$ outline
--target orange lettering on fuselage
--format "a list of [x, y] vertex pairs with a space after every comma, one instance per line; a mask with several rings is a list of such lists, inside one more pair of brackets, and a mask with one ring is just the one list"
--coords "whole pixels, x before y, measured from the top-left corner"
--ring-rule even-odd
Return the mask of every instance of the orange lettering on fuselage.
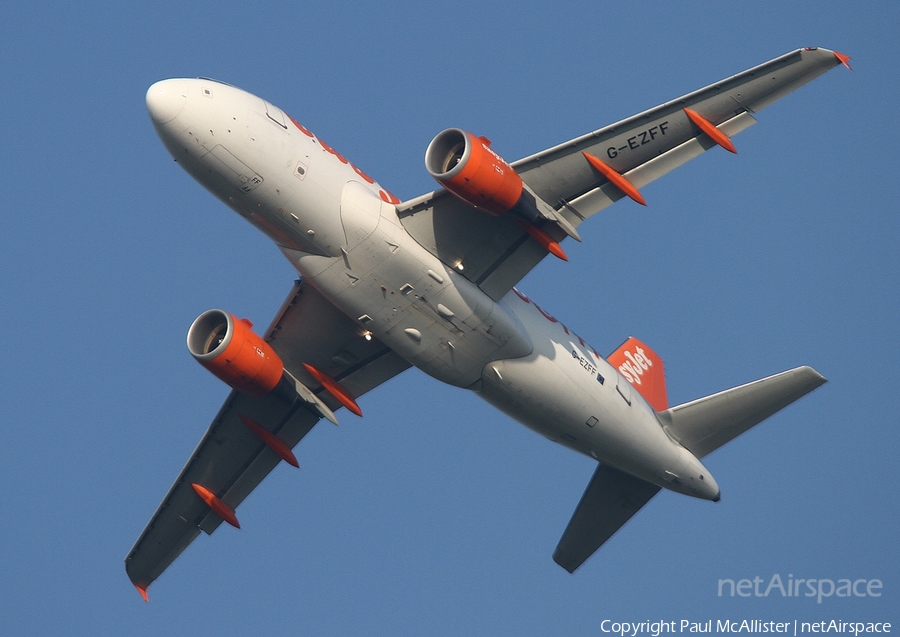
[[587, 347], [594, 355], [598, 360], [601, 358], [599, 354], [578, 335], [571, 331], [554, 317], [546, 312], [538, 305], [532, 301], [526, 296], [520, 292], [514, 287], [512, 290], [524, 303], [533, 305], [549, 322], [556, 323], [561, 326], [564, 331], [567, 335], [571, 335], [578, 339], [579, 342], [582, 347]]
[[318, 140], [323, 149], [336, 157], [341, 163], [345, 164], [349, 163], [345, 158], [326, 143], [318, 137]]
[[294, 119], [292, 117], [288, 116], [291, 122], [303, 133], [309, 137], [314, 138], [314, 135], [307, 129]]
[[[370, 184], [374, 184], [376, 182], [360, 169], [351, 163], [345, 158], [322, 140], [318, 138], [310, 131], [293, 118], [288, 116], [290, 120], [301, 132], [319, 143], [323, 149], [337, 158], [342, 163], [346, 165], [350, 165], [353, 170], [365, 181]], [[399, 199], [388, 193], [386, 198], [383, 194], [381, 198], [390, 203], [396, 204], [400, 203]]]

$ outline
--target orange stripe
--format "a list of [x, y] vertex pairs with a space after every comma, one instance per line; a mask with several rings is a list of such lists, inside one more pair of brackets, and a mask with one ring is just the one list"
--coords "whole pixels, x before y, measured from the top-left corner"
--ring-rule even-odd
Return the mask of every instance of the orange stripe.
[[388, 191], [381, 189], [383, 190], [379, 190], [379, 195], [381, 199], [387, 203], [393, 204], [395, 205], [400, 203], [399, 199]]
[[636, 187], [622, 175], [612, 168], [596, 157], [584, 151], [583, 154], [588, 161], [596, 170], [602, 174], [622, 192], [633, 200], [642, 205], [646, 205], [645, 200]]
[[703, 117], [696, 112], [688, 108], [683, 108], [684, 111], [690, 120], [708, 136], [720, 146], [732, 153], [737, 153], [736, 149], [730, 139], [714, 125], [708, 120]]

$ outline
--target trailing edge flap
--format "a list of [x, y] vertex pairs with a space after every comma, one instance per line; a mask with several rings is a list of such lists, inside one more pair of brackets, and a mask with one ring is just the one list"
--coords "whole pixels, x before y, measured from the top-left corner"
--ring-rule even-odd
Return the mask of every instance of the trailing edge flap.
[[585, 491], [553, 555], [553, 560], [571, 574], [659, 491], [660, 487], [605, 465], [599, 465]]
[[659, 420], [672, 436], [699, 458], [703, 457], [826, 382], [825, 378], [811, 367], [802, 366], [680, 405], [658, 413]]

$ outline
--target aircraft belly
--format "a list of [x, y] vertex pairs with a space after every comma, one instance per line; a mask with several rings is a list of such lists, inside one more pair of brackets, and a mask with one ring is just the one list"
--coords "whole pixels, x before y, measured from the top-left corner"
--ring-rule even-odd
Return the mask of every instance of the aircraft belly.
[[[579, 338], [519, 293], [510, 293], [498, 303], [415, 241], [402, 226], [394, 206], [377, 194], [378, 184], [363, 184], [354, 168], [319, 144], [239, 100], [202, 129], [180, 131], [183, 166], [216, 195], [276, 241], [303, 277], [360, 326], [360, 335], [371, 334], [429, 375], [455, 386], [477, 388], [485, 383], [484, 397], [543, 435], [630, 473], [658, 483], [661, 475], [676, 476], [686, 465], [677, 446], [666, 436], [645, 402], [615, 391], [623, 379]], [[486, 372], [490, 361], [502, 361], [493, 367], [494, 376]], [[217, 88], [218, 98], [227, 97], [227, 90]]]
[[603, 390], [580, 383], [572, 383], [569, 377], [560, 373], [555, 360], [537, 353], [522, 359], [491, 362], [486, 366], [479, 394], [483, 399], [521, 423], [551, 440], [589, 456], [605, 464], [662, 487], [692, 496], [713, 499], [718, 498], [718, 487], [710, 474], [690, 452], [669, 439], [653, 416], [642, 410], [635, 410], [619, 397], [615, 387]]
[[343, 215], [344, 231], [357, 239], [355, 244], [343, 247], [341, 257], [331, 258], [284, 251], [305, 278], [351, 318], [359, 322], [361, 333], [368, 331], [414, 365], [437, 379], [461, 387], [468, 387], [479, 381], [485, 364], [492, 359], [525, 356], [532, 350], [527, 333], [513, 314], [489, 298], [473, 284], [448, 268], [411, 238], [400, 224], [393, 206], [382, 203], [377, 226], [371, 231], [370, 213]]
[[604, 400], [599, 391], [591, 391], [560, 372], [553, 359], [533, 354], [523, 359], [498, 361], [487, 364], [480, 393], [483, 398], [523, 424], [551, 440], [597, 459], [620, 465], [623, 461], [622, 455], [636, 443], [634, 432], [627, 426], [617, 405]]
[[514, 290], [503, 299], [531, 335], [535, 350], [525, 358], [494, 361], [485, 366], [480, 396], [521, 423], [550, 439], [620, 470], [662, 487], [711, 500], [718, 496], [718, 489], [711, 475], [691, 453], [670, 439], [661, 426], [654, 411], [639, 394], [620, 391], [627, 381], [579, 337], [525, 296]]

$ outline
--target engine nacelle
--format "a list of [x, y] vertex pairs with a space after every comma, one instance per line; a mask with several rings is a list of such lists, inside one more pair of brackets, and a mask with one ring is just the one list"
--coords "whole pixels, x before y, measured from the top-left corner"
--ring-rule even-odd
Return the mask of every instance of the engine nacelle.
[[249, 395], [258, 397], [268, 394], [279, 384], [284, 372], [284, 365], [280, 358], [266, 342], [252, 330], [252, 324], [246, 319], [239, 319], [221, 310], [215, 309], [203, 313], [192, 323], [187, 336], [187, 347], [198, 362], [234, 389]]
[[478, 138], [462, 129], [451, 128], [443, 131], [434, 138], [427, 148], [425, 158], [426, 169], [443, 187], [473, 206], [494, 215], [500, 215], [510, 211], [519, 203], [523, 192], [523, 181], [512, 167], [489, 147], [490, 141], [483, 137]]

